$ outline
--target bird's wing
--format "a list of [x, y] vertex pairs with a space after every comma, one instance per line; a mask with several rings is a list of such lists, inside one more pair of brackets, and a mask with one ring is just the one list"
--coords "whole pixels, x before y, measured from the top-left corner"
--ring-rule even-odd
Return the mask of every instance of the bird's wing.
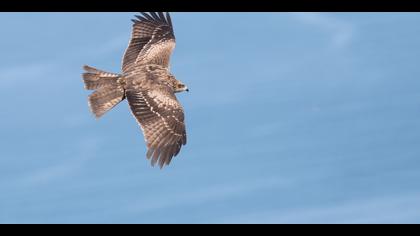
[[159, 164], [162, 169], [164, 164], [168, 165], [173, 157], [179, 153], [181, 146], [186, 144], [186, 135], [183, 108], [170, 88], [166, 86], [157, 84], [151, 89], [142, 88], [134, 84], [130, 84], [126, 90], [126, 97], [132, 112], [142, 129], [148, 149], [147, 154], [147, 158], [151, 160], [153, 167], [159, 160]]
[[158, 64], [168, 68], [170, 57], [175, 46], [175, 38], [171, 18], [169, 13], [164, 14], [161, 12], [157, 13], [151, 12], [153, 13], [141, 13], [142, 15], [136, 15], [136, 19], [131, 20], [134, 22], [130, 41], [123, 58], [122, 67], [123, 72], [130, 70], [130, 68], [138, 64]]

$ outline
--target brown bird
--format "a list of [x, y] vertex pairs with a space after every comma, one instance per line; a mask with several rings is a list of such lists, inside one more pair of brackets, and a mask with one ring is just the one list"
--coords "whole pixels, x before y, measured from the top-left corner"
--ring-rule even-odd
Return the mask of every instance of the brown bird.
[[118, 74], [107, 72], [85, 65], [83, 76], [85, 89], [94, 91], [88, 98], [89, 107], [94, 115], [99, 118], [123, 100], [127, 99], [131, 111], [142, 129], [147, 147], [147, 158], [151, 160], [152, 167], [159, 161], [160, 168], [170, 163], [173, 157], [179, 153], [182, 145], [186, 144], [187, 139], [186, 135], [183, 108], [174, 94], [178, 92], [188, 91], [187, 86], [178, 80], [169, 72], [169, 65], [170, 57], [175, 46], [175, 38], [170, 13], [153, 13], [138, 15], [133, 21], [132, 35], [128, 47], [125, 52], [122, 63], [122, 73]]

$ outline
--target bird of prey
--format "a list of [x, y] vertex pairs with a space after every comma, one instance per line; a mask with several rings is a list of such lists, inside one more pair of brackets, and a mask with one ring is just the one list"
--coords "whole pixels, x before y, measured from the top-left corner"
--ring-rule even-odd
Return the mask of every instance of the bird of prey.
[[179, 153], [181, 148], [187, 141], [183, 107], [177, 99], [174, 93], [188, 91], [187, 86], [172, 75], [169, 70], [170, 57], [175, 46], [175, 38], [170, 13], [142, 13], [136, 16], [133, 20], [131, 39], [122, 59], [122, 70], [120, 74], [107, 72], [85, 65], [84, 67], [83, 79], [86, 90], [95, 90], [88, 96], [88, 103], [92, 113], [99, 118], [123, 100], [127, 99], [131, 111], [141, 128], [148, 149], [146, 155], [147, 159], [151, 159], [152, 167], [158, 162], [161, 169], [165, 165], [169, 165], [173, 157]]

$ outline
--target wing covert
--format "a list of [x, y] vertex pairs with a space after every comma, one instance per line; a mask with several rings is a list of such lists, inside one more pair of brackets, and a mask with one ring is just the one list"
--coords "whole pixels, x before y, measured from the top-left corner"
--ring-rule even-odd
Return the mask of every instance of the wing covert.
[[151, 90], [147, 90], [136, 88], [128, 88], [126, 91], [126, 96], [132, 113], [135, 117], [140, 125], [144, 135], [148, 150], [146, 155], [148, 159], [150, 159], [153, 166], [159, 161], [159, 166], [162, 168], [164, 164], [168, 165], [171, 161], [172, 158], [178, 154], [182, 146], [186, 144], [186, 135], [183, 109], [173, 93], [170, 89], [160, 85], [158, 88]]

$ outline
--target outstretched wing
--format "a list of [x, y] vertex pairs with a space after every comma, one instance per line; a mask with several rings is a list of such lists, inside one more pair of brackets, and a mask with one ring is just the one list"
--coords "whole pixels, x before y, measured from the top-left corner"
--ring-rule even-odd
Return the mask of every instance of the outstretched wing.
[[132, 36], [123, 58], [122, 68], [123, 72], [130, 70], [130, 68], [138, 64], [158, 64], [168, 68], [170, 57], [175, 46], [175, 38], [171, 20], [169, 13], [165, 15], [161, 12], [157, 13], [153, 12], [149, 14], [145, 13], [141, 13], [142, 15], [136, 15], [136, 19], [131, 20], [134, 22], [132, 32]]
[[156, 87], [149, 90], [142, 89], [140, 86], [132, 85], [126, 90], [126, 96], [132, 112], [142, 129], [148, 149], [146, 158], [150, 159], [153, 166], [159, 161], [159, 166], [162, 168], [164, 164], [168, 165], [173, 157], [179, 153], [181, 146], [186, 144], [186, 135], [183, 109], [170, 88], [165, 86], [156, 84]]

